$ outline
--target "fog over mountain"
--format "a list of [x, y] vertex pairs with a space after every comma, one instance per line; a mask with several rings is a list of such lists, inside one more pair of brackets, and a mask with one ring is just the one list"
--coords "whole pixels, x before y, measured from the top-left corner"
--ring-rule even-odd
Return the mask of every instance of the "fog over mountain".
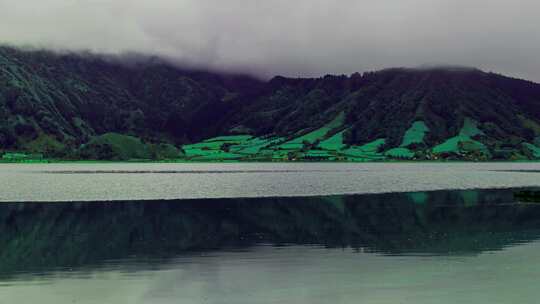
[[415, 69], [395, 68], [371, 72], [313, 78], [288, 78], [278, 76], [266, 81], [239, 74], [214, 73], [181, 68], [159, 60], [147, 60], [143, 57], [90, 56], [73, 54], [60, 55], [45, 51], [28, 51], [0, 46], [0, 153], [14, 151], [30, 153], [38, 160], [45, 158], [78, 160], [181, 159], [192, 161], [248, 160], [253, 161], [325, 160], [372, 161], [408, 159], [425, 160], [527, 160], [540, 159], [540, 84], [457, 66]]
[[164, 56], [182, 64], [221, 70], [233, 70], [253, 73], [266, 77], [279, 74], [289, 76], [313, 76], [348, 73], [398, 66], [447, 65], [471, 66], [540, 82], [540, 40], [536, 38], [538, 34], [537, 21], [540, 2], [532, 0], [376, 0], [303, 0], [289, 1], [281, 0], [265, 1], [158, 0], [154, 1], [132, 0], [52, 0], [30, 1], [0, 0], [0, 43], [23, 46], [61, 50], [90, 50], [95, 52], [116, 53], [132, 52]]

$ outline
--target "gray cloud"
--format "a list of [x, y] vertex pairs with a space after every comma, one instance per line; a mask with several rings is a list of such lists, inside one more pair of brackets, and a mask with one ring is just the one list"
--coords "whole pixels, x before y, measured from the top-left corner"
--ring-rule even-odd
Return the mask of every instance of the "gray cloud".
[[165, 56], [187, 64], [218, 69], [251, 71], [263, 75], [315, 76], [378, 69], [397, 66], [416, 66], [426, 64], [464, 65], [540, 81], [540, 46], [538, 13], [540, 9], [540, 2], [536, 0], [276, 0], [41, 0], [0, 0], [0, 42], [14, 45], [112, 53], [135, 52]]

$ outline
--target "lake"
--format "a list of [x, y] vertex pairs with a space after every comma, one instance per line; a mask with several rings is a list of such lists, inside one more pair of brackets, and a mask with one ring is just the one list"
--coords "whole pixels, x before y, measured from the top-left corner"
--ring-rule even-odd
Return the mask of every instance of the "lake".
[[540, 162], [535, 163], [369, 163], [365, 164], [351, 163], [253, 163], [231, 164], [70, 164], [0, 165], [0, 201], [28, 202], [33, 201], [87, 201], [210, 198], [261, 197], [278, 196], [314, 196], [319, 195], [422, 191], [454, 189], [504, 188], [528, 186], [540, 186]]
[[535, 284], [540, 277], [540, 203], [519, 201], [514, 194], [519, 188], [540, 187], [540, 165], [536, 163], [464, 163], [390, 164], [102, 164], [2, 165], [0, 169], [1, 188], [0, 225], [0, 303], [60, 303], [363, 303], [536, 303], [540, 293]]

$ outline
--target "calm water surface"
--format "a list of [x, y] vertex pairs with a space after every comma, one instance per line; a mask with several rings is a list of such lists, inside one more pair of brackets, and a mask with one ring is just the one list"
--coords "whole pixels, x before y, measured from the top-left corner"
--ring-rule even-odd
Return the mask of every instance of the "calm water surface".
[[540, 186], [540, 165], [531, 163], [517, 164], [312, 164], [170, 165], [153, 164], [55, 165], [5, 165], [0, 168], [1, 189], [0, 218], [0, 304], [135, 303], [171, 304], [176, 303], [415, 303], [538, 303], [540, 289], [536, 285], [540, 277], [540, 203], [523, 203], [513, 195], [518, 187]]
[[246, 163], [242, 164], [55, 164], [33, 165], [0, 165], [0, 201], [80, 201], [157, 199], [292, 196], [420, 191], [451, 189], [496, 188], [505, 187], [540, 186], [540, 163], [373, 163], [369, 164], [323, 163], [304, 163], [300, 164], [276, 163]]
[[1, 303], [194, 303], [375, 303], [379, 304], [400, 303], [506, 303], [536, 303], [540, 293], [535, 283], [540, 277], [539, 241], [529, 244], [513, 247], [501, 252], [487, 252], [472, 256], [387, 256], [356, 251], [349, 249], [329, 249], [314, 247], [259, 247], [243, 252], [222, 252], [205, 256], [184, 257], [173, 260], [153, 270], [127, 271], [112, 267], [73, 273], [55, 273], [29, 281], [15, 282], [0, 288]]

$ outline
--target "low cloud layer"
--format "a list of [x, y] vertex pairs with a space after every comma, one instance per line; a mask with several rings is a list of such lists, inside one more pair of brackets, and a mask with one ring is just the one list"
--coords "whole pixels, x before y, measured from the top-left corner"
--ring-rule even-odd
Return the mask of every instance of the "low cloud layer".
[[0, 42], [14, 45], [112, 53], [135, 52], [166, 56], [183, 63], [215, 69], [245, 71], [263, 75], [314, 76], [355, 72], [399, 66], [442, 65], [456, 65], [471, 66], [540, 82], [540, 22], [538, 17], [540, 2], [536, 0], [296, 0], [226, 0], [42, 0], [36, 1], [0, 0]]

